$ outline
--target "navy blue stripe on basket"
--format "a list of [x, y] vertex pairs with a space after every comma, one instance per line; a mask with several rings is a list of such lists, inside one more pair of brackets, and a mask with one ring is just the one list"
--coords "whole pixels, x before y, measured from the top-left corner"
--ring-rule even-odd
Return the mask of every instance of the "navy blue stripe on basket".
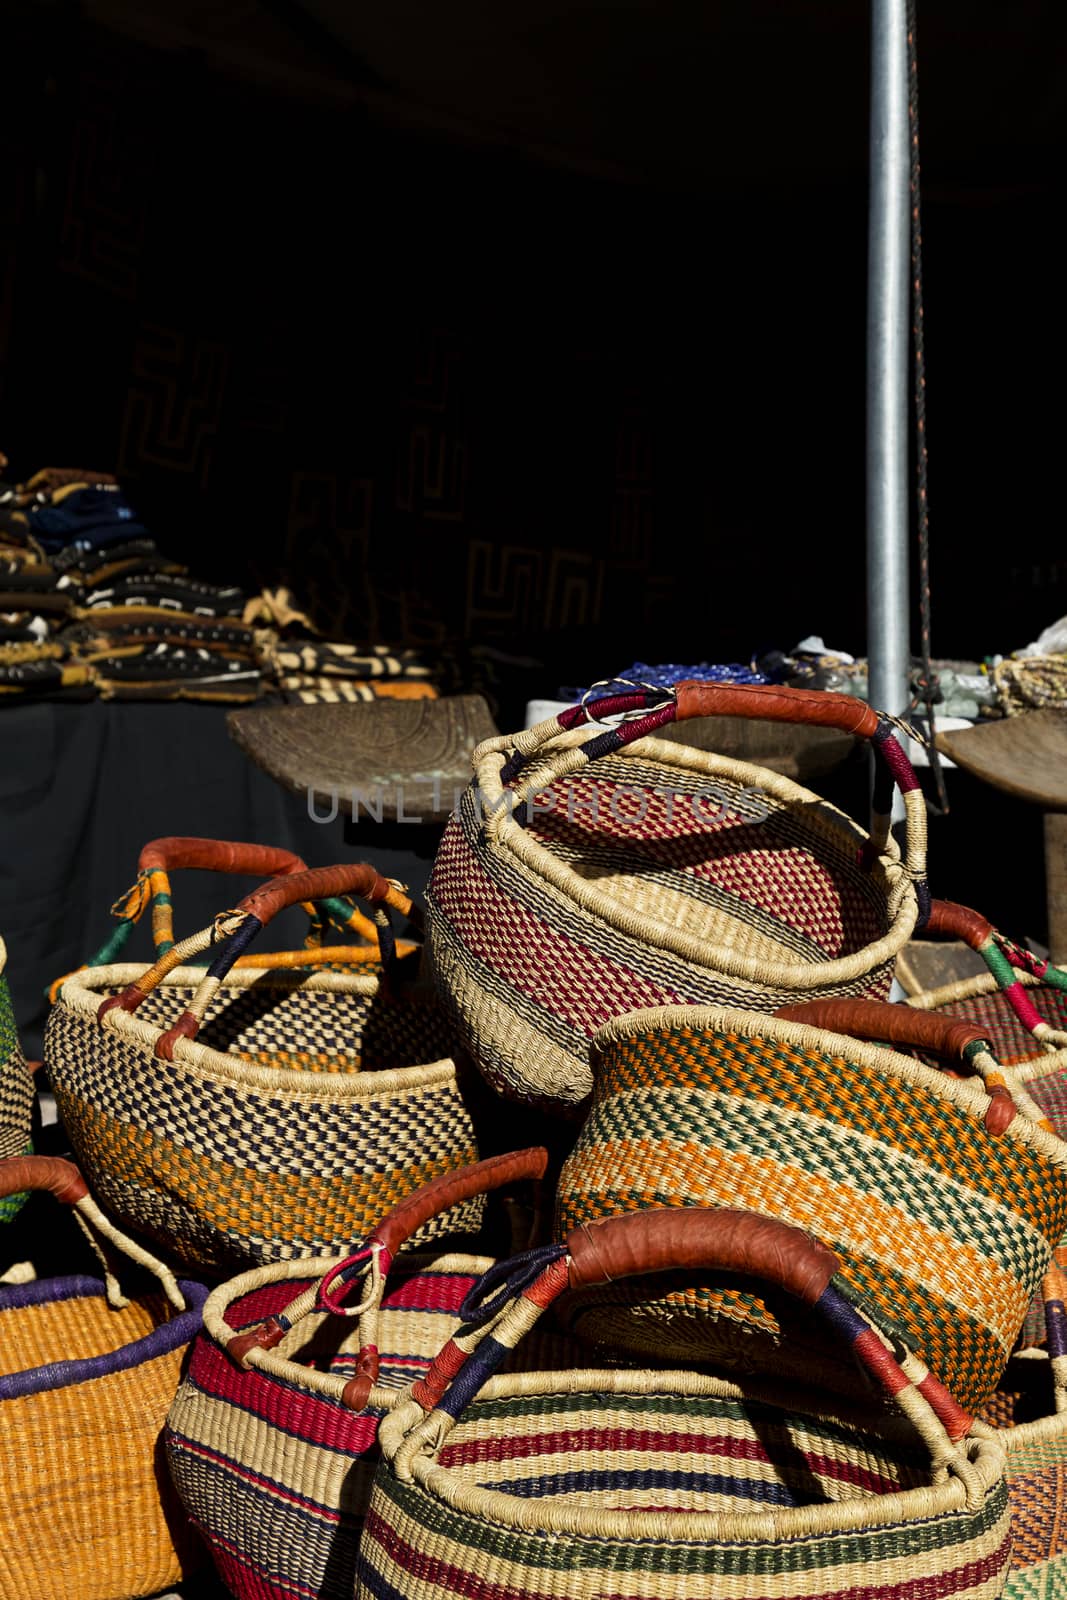
[[795, 1506], [803, 1503], [783, 1484], [724, 1474], [649, 1469], [637, 1470], [578, 1471], [549, 1476], [537, 1475], [530, 1478], [480, 1482], [480, 1487], [527, 1499], [547, 1499], [557, 1495], [656, 1490], [728, 1496], [731, 1500], [781, 1506]]
[[[187, 1344], [200, 1328], [202, 1308], [209, 1292], [207, 1286], [182, 1280], [179, 1285], [188, 1307], [147, 1335], [117, 1350], [98, 1356], [55, 1362], [0, 1377], [0, 1401], [18, 1398], [50, 1390], [56, 1390], [93, 1380], [146, 1364]], [[89, 1280], [97, 1295], [103, 1298], [104, 1286], [100, 1282]], [[56, 1300], [71, 1297], [57, 1294]], [[5, 1302], [0, 1299], [0, 1311]]]
[[207, 969], [207, 976], [220, 979], [225, 977], [236, 960], [244, 951], [261, 929], [263, 925], [261, 920], [249, 913], [240, 927], [224, 941], [218, 953]]

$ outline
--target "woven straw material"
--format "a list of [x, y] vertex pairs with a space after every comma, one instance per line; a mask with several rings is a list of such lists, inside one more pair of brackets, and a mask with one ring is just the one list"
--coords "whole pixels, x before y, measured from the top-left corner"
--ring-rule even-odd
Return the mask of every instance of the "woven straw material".
[[1011, 1600], [1061, 1600], [1067, 1592], [1067, 1415], [1055, 1412], [1050, 1363], [1044, 1352], [1032, 1352], [1013, 1362], [1000, 1387], [982, 1413], [983, 1421], [1003, 1432], [1008, 1454], [1008, 1480], [1012, 1522], [1012, 1562], [1004, 1594]]
[[829, 1600], [847, 1594], [874, 1600], [965, 1595], [971, 1600], [1000, 1595], [1011, 1548], [1002, 1456], [994, 1443], [974, 1448], [977, 1488], [968, 1502], [960, 1480], [931, 1481], [930, 1461], [884, 1412], [861, 1417], [804, 1414], [717, 1379], [693, 1374], [578, 1373], [492, 1379], [433, 1456], [414, 1458], [410, 1483], [387, 1469], [393, 1447], [386, 1434], [361, 1548], [356, 1600], [606, 1600]]
[[[867, 836], [842, 813], [777, 773], [660, 739], [646, 738], [540, 789], [528, 824], [523, 807], [509, 815], [510, 792], [500, 784], [504, 752], [484, 747], [475, 755], [475, 780], [443, 834], [427, 892], [427, 959], [468, 1049], [493, 1087], [508, 1096], [566, 1111], [580, 1108], [592, 1089], [587, 1046], [598, 1025], [635, 1007], [698, 1001], [773, 1009], [792, 1000], [849, 995], [887, 998], [896, 955], [910, 936], [918, 915], [915, 894], [893, 841], [868, 872], [857, 859]], [[575, 732], [553, 740], [548, 750], [575, 752]]]
[[[31, 1153], [32, 1111], [35, 1091], [32, 1078], [21, 1051], [5, 972], [6, 952], [4, 942], [0, 938], [0, 1158]], [[0, 1223], [12, 1219], [25, 1201], [25, 1194], [0, 1197]]]
[[161, 1429], [176, 1387], [185, 1350], [199, 1318], [199, 1309], [174, 1317], [160, 1295], [145, 1295], [121, 1311], [108, 1308], [100, 1284], [88, 1279], [42, 1280], [16, 1289], [0, 1286], [0, 1493], [5, 1511], [0, 1551], [0, 1593], [23, 1600], [106, 1600], [157, 1593], [203, 1565], [203, 1552], [193, 1540], [158, 1459]]
[[[357, 1548], [378, 1455], [377, 1425], [406, 1385], [422, 1374], [457, 1328], [459, 1306], [492, 1258], [456, 1254], [405, 1258], [390, 1277], [378, 1327], [380, 1374], [367, 1409], [356, 1413], [341, 1402], [337, 1393], [355, 1374], [360, 1335], [356, 1323], [317, 1313], [298, 1325], [276, 1350], [249, 1370], [241, 1370], [224, 1351], [229, 1334], [281, 1310], [313, 1282], [300, 1262], [281, 1263], [242, 1278], [260, 1284], [221, 1303], [236, 1282], [208, 1303], [204, 1331], [194, 1343], [189, 1368], [171, 1407], [164, 1436], [167, 1462], [181, 1501], [210, 1549], [220, 1577], [239, 1600], [351, 1600]], [[574, 1365], [574, 1344], [550, 1334], [522, 1356], [543, 1366]], [[316, 1271], [328, 1271], [332, 1260], [316, 1261]]]
[[[594, 1042], [596, 1088], [590, 1114], [561, 1172], [557, 1198], [556, 1237], [592, 1219], [663, 1206], [739, 1207], [795, 1224], [826, 1243], [840, 1257], [842, 1279], [874, 1316], [901, 1329], [939, 1379], [971, 1410], [993, 1390], [1067, 1220], [1067, 1145], [1020, 1115], [1003, 1134], [991, 1135], [982, 1121], [990, 1102], [984, 1090], [888, 1050], [797, 1024], [736, 1011], [675, 1008], [634, 1014], [600, 1030]], [[814, 1331], [792, 1305], [720, 1276], [675, 1274], [584, 1291], [570, 1298], [566, 1315], [575, 1334], [692, 1360], [810, 1372]], [[855, 1372], [820, 1357], [826, 1383], [849, 1388]]]
[[[189, 1268], [214, 1276], [270, 1261], [340, 1250], [365, 1235], [383, 1213], [430, 1179], [478, 1158], [473, 1126], [459, 1089], [444, 1015], [433, 1001], [387, 999], [373, 976], [232, 971], [211, 1002], [198, 1040], [180, 1040], [169, 1063], [153, 1056], [154, 1044], [190, 1000], [202, 974], [178, 966], [133, 1014], [114, 1007], [98, 1022], [98, 1005], [142, 974], [141, 966], [112, 966], [83, 971], [68, 979], [50, 1015], [45, 1035], [45, 1058], [63, 1123], [88, 1181], [103, 1205], [127, 1226], [149, 1236]], [[481, 1219], [481, 1200], [475, 1198], [425, 1225], [419, 1243], [452, 1231], [474, 1231]]]
[[[985, 1029], [998, 1062], [1011, 1070], [1058, 1133], [1067, 1134], [1067, 1048], [1045, 1050], [1019, 1019], [992, 972], [984, 974], [911, 997], [908, 1003], [916, 1008], [972, 1021]], [[1067, 1031], [1067, 991], [1018, 973], [1029, 1000], [1055, 1031]], [[1044, 1313], [1039, 1297], [1034, 1297], [1020, 1333], [1020, 1344], [1033, 1347], [1044, 1339]], [[1067, 1250], [1061, 1242], [1056, 1253], [1060, 1267], [1067, 1267]]]

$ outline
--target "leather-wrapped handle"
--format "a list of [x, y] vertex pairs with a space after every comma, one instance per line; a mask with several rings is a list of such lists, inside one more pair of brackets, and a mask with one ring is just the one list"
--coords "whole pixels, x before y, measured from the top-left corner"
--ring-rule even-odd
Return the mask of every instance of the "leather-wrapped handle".
[[276, 847], [247, 842], [227, 841], [191, 836], [166, 836], [147, 842], [142, 849], [138, 861], [138, 871], [208, 870], [240, 876], [264, 877], [290, 874], [308, 870], [303, 860], [291, 851]]
[[0, 1160], [0, 1198], [26, 1191], [49, 1191], [62, 1203], [74, 1206], [90, 1192], [77, 1166], [63, 1158], [46, 1156], [20, 1156]]
[[848, 1036], [926, 1051], [947, 1059], [966, 1062], [966, 1051], [976, 1044], [989, 1044], [988, 1032], [977, 1025], [932, 1012], [922, 1012], [906, 1006], [862, 999], [840, 999], [805, 1002], [777, 1009], [775, 1016]]
[[564, 1242], [569, 1256], [569, 1288], [580, 1289], [627, 1277], [675, 1269], [716, 1269], [738, 1273], [774, 1283], [811, 1306], [819, 1299], [841, 1263], [831, 1250], [796, 1226], [746, 1211], [729, 1209], [714, 1210], [680, 1207], [648, 1210], [581, 1225]]
[[410, 900], [369, 863], [351, 863], [308, 870], [268, 881], [244, 898], [237, 909], [251, 914], [264, 926], [286, 907], [306, 901], [317, 901], [339, 896], [354, 894], [374, 904], [384, 903], [406, 915], [412, 906]]
[[961, 939], [976, 951], [981, 951], [993, 936], [994, 930], [992, 924], [977, 911], [955, 902], [935, 899], [931, 902], [930, 915], [924, 931], [931, 935]]
[[380, 1244], [393, 1256], [410, 1236], [426, 1222], [465, 1200], [500, 1188], [511, 1182], [532, 1181], [543, 1177], [547, 1167], [548, 1151], [542, 1147], [533, 1147], [517, 1152], [501, 1154], [467, 1166], [434, 1179], [401, 1202], [377, 1225], [366, 1241], [367, 1245]]
[[678, 684], [676, 691], [677, 720], [711, 716], [734, 716], [833, 727], [861, 737], [871, 737], [879, 728], [879, 714], [863, 700], [830, 691], [808, 690], [776, 685], [744, 685], [687, 680]]

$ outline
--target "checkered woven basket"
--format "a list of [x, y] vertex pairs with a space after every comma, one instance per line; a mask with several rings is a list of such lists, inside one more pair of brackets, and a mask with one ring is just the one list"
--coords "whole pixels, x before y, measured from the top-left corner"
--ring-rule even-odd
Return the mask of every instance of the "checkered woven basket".
[[[214, 1291], [205, 1307], [203, 1328], [168, 1417], [164, 1443], [170, 1472], [184, 1506], [212, 1552], [220, 1576], [237, 1600], [292, 1600], [293, 1596], [351, 1600], [357, 1546], [377, 1456], [377, 1425], [412, 1380], [423, 1373], [457, 1327], [459, 1306], [492, 1259], [471, 1254], [398, 1255], [406, 1239], [424, 1222], [466, 1199], [543, 1175], [548, 1152], [534, 1149], [491, 1159], [436, 1181], [401, 1204], [351, 1256], [271, 1265], [242, 1275]], [[344, 1301], [357, 1284], [364, 1296], [357, 1306]]]
[[1012, 1525], [1012, 1561], [1004, 1594], [1011, 1600], [1062, 1600], [1067, 1591], [1067, 1315], [1064, 1304], [1067, 1285], [1060, 1269], [1052, 1269], [1042, 1285], [1047, 1341], [1045, 1349], [1030, 1348], [1014, 1358], [994, 1395], [981, 1412], [981, 1419], [1000, 1431], [1008, 1453], [1008, 1478]]
[[204, 1565], [205, 1559], [158, 1464], [160, 1434], [207, 1291], [195, 1283], [176, 1281], [164, 1266], [117, 1232], [97, 1208], [71, 1163], [39, 1156], [0, 1162], [0, 1193], [48, 1188], [69, 1205], [94, 1238], [154, 1274], [154, 1285], [125, 1298], [113, 1277], [66, 1276], [0, 1287], [0, 1503], [3, 1507], [3, 1535], [0, 1539], [0, 1593], [15, 1600], [105, 1600], [158, 1593]]
[[[1004, 1453], [995, 1436], [976, 1437], [973, 1422], [912, 1356], [898, 1356], [850, 1297], [833, 1255], [797, 1230], [743, 1214], [669, 1211], [595, 1224], [529, 1262], [489, 1274], [462, 1310], [472, 1321], [503, 1278], [505, 1305], [480, 1343], [464, 1329], [380, 1426], [382, 1453], [361, 1544], [356, 1600], [519, 1600], [598, 1600], [622, 1596], [653, 1600], [827, 1600], [1000, 1595], [1011, 1553]], [[824, 1323], [824, 1341], [849, 1348], [882, 1399], [855, 1408], [796, 1390], [785, 1394], [747, 1377], [736, 1382], [689, 1372], [595, 1370], [491, 1376], [525, 1330], [568, 1287], [663, 1268], [669, 1263], [726, 1270], [766, 1279], [803, 1300]]]
[[[805, 1228], [839, 1255], [844, 1282], [878, 1318], [894, 1323], [965, 1407], [980, 1405], [996, 1385], [1067, 1221], [1067, 1145], [1012, 1104], [979, 1030], [876, 1002], [838, 1001], [791, 1007], [793, 1020], [738, 1011], [683, 1007], [638, 1012], [606, 1025], [594, 1038], [596, 1087], [590, 1113], [560, 1174], [557, 1199], [556, 1237], [584, 1222], [651, 1206], [742, 1207]], [[780, 1325], [793, 1304], [767, 1301], [747, 1286], [679, 1275], [669, 1281], [607, 1286], [566, 1306], [573, 1332], [688, 1359], [781, 1370], [788, 1361], [802, 1377], [813, 1359], [814, 1328]], [[965, 1072], [983, 1071], [988, 1080], [961, 1081], [886, 1047], [860, 1042], [855, 1033], [935, 1050]], [[824, 1382], [847, 1389], [855, 1374], [847, 1361], [834, 1368], [823, 1359]]]
[[[921, 789], [886, 719], [855, 698], [811, 691], [695, 682], [584, 703], [526, 732], [486, 741], [473, 752], [474, 780], [444, 832], [428, 887], [427, 961], [474, 1060], [499, 1093], [566, 1114], [579, 1111], [592, 1089], [588, 1041], [599, 1025], [635, 1006], [695, 1002], [774, 1008], [796, 997], [857, 994], [887, 999], [896, 956], [925, 914], [925, 810]], [[880, 759], [872, 837], [809, 791], [766, 769], [648, 736], [673, 721], [711, 714], [826, 724], [870, 739]], [[908, 816], [905, 860], [888, 831], [894, 780], [903, 792]], [[623, 721], [589, 735], [592, 715]]]
[[[32, 1148], [32, 1115], [35, 1091], [32, 1076], [21, 1051], [5, 970], [6, 964], [6, 947], [0, 938], [0, 1159], [29, 1153]], [[11, 1193], [0, 1196], [0, 1223], [10, 1220], [16, 1215], [27, 1197], [21, 1193]]]
[[[282, 906], [352, 892], [380, 905], [405, 899], [370, 867], [358, 865], [300, 873], [273, 880], [219, 920], [224, 937], [206, 973], [180, 964], [212, 946], [215, 928], [177, 944], [151, 968], [114, 966], [82, 971], [67, 980], [47, 1022], [44, 1054], [62, 1122], [96, 1195], [122, 1224], [154, 1239], [184, 1265], [213, 1276], [274, 1260], [338, 1250], [367, 1232], [384, 1210], [431, 1179], [477, 1158], [473, 1125], [459, 1086], [447, 1019], [431, 995], [392, 977], [363, 974], [236, 970], [233, 964], [259, 930]], [[476, 1227], [481, 1212], [476, 1199], [453, 1225]]]

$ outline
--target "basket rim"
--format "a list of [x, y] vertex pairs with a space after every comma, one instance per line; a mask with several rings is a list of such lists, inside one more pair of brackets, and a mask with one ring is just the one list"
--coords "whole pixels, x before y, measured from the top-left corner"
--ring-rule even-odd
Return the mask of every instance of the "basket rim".
[[[886, 1495], [813, 1506], [775, 1508], [767, 1512], [672, 1511], [665, 1526], [664, 1513], [649, 1511], [614, 1512], [579, 1505], [565, 1506], [480, 1488], [456, 1469], [439, 1465], [435, 1453], [411, 1460], [411, 1475], [420, 1489], [433, 1500], [468, 1517], [492, 1523], [508, 1531], [561, 1535], [614, 1544], [701, 1542], [773, 1542], [869, 1530], [966, 1511], [966, 1485], [957, 1477]], [[753, 1387], [687, 1371], [624, 1372], [584, 1369], [575, 1371], [498, 1376], [489, 1380], [458, 1421], [460, 1425], [482, 1401], [587, 1393], [593, 1398], [619, 1394], [687, 1396], [744, 1400], [753, 1397]], [[982, 1428], [967, 1436], [967, 1455], [980, 1480], [983, 1504], [1006, 1475], [1006, 1448], [995, 1430]], [[379, 1434], [384, 1468], [390, 1470], [398, 1445], [395, 1425], [384, 1419]], [[827, 1415], [841, 1415], [830, 1404]]]
[[[916, 1059], [883, 1046], [787, 1019], [736, 1008], [707, 1006], [674, 1006], [639, 1009], [622, 1015], [602, 1025], [591, 1038], [591, 1055], [626, 1040], [655, 1036], [663, 1031], [682, 1028], [711, 1033], [738, 1033], [746, 1037], [762, 1037], [803, 1050], [814, 1050], [821, 1054], [842, 1056], [866, 1069], [888, 1073], [918, 1087], [926, 1088], [963, 1110], [971, 1112], [980, 1124], [992, 1101], [980, 1081], [952, 1078]], [[1003, 1133], [989, 1137], [1001, 1140], [1009, 1138], [1029, 1146], [1067, 1171], [1067, 1141], [1042, 1128], [1019, 1111]], [[1011, 1069], [1002, 1069], [1009, 1082]]]
[[[407, 1067], [322, 1073], [264, 1066], [194, 1040], [180, 1039], [175, 1043], [172, 1062], [157, 1061], [162, 1082], [172, 1067], [181, 1066], [188, 1074], [221, 1079], [233, 1088], [281, 1093], [296, 1101], [364, 1100], [421, 1089], [432, 1089], [456, 1081], [457, 1071], [453, 1057]], [[45, 1061], [50, 1060], [49, 1037], [52, 1021], [65, 1007], [90, 1023], [92, 1030], [111, 1034], [146, 1051], [153, 1063], [155, 1042], [167, 1030], [114, 1006], [100, 1023], [97, 1018], [101, 988], [125, 987], [149, 970], [149, 965], [124, 963], [79, 970], [66, 981], [49, 1017], [44, 1044]], [[378, 978], [358, 974], [314, 973], [299, 979], [276, 969], [233, 969], [219, 991], [259, 987], [359, 995], [373, 998], [382, 990]], [[158, 985], [159, 990], [182, 987], [196, 989], [203, 977], [202, 968], [176, 967]]]
[[[247, 1270], [213, 1288], [204, 1303], [202, 1336], [225, 1353], [228, 1339], [240, 1330], [225, 1319], [234, 1301], [280, 1281], [296, 1279], [317, 1282], [334, 1267], [348, 1260], [351, 1252], [292, 1259]], [[274, 1351], [255, 1348], [248, 1352], [246, 1363], [267, 1381], [282, 1382], [301, 1391], [342, 1404], [335, 1393], [331, 1393], [329, 1377]], [[496, 1258], [456, 1251], [440, 1252], [419, 1251], [398, 1257], [394, 1267], [414, 1270], [419, 1274], [469, 1273], [480, 1278], [495, 1262]], [[392, 1408], [406, 1390], [373, 1385], [363, 1409]]]
[[[922, 1011], [935, 1011], [950, 1003], [1005, 993], [993, 972], [985, 972], [907, 997], [905, 1004]], [[1003, 1071], [1026, 1082], [1050, 1076], [1067, 1068], [1067, 1045], [1047, 1051], [1038, 1038], [1033, 1037], [1034, 1055], [1002, 1066]], [[1049, 988], [1040, 977], [1013, 968], [1016, 982], [1029, 989]], [[1025, 1026], [1013, 1011], [1013, 1019], [1025, 1033]], [[1004, 1004], [1011, 1006], [1005, 995]]]
[[[506, 751], [488, 750], [475, 762], [473, 786], [481, 790], [495, 819], [492, 835], [483, 824], [480, 831], [482, 848], [500, 847], [543, 884], [550, 885], [580, 911], [594, 916], [613, 929], [671, 953], [711, 973], [740, 979], [764, 987], [805, 990], [855, 979], [894, 958], [913, 935], [919, 911], [915, 888], [892, 833], [871, 871], [884, 873], [889, 928], [879, 939], [846, 956], [814, 962], [781, 962], [719, 950], [709, 961], [710, 942], [648, 917], [638, 918], [539, 843], [507, 811], [500, 774], [507, 760]], [[613, 759], [643, 760], [757, 787], [789, 803], [813, 806], [809, 821], [827, 838], [859, 847], [869, 837], [852, 818], [819, 795], [766, 768], [648, 736], [613, 753]], [[565, 749], [576, 741], [564, 734], [559, 747]]]
[[[202, 1325], [202, 1309], [208, 1295], [208, 1287], [196, 1281], [182, 1278], [177, 1281], [187, 1304], [183, 1312], [175, 1311], [148, 1333], [107, 1354], [52, 1362], [0, 1377], [0, 1403], [67, 1388], [110, 1377], [172, 1354], [191, 1341]], [[15, 1312], [30, 1304], [54, 1304], [73, 1299], [93, 1299], [106, 1304], [105, 1283], [89, 1276], [43, 1279], [18, 1288], [23, 1292], [17, 1297], [0, 1289], [0, 1313]]]

